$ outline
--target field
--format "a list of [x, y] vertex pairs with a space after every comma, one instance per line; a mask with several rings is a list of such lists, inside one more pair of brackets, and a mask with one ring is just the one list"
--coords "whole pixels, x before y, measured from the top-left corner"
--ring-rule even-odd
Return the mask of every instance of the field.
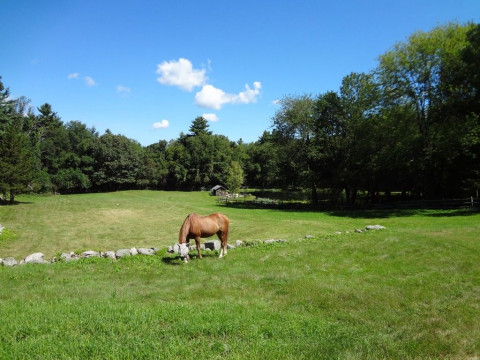
[[[165, 247], [177, 242], [178, 230], [189, 212], [208, 213], [221, 211], [231, 219], [230, 244], [236, 240], [257, 241], [258, 245], [230, 250], [226, 258], [220, 260], [217, 253], [204, 253], [204, 259], [184, 264], [174, 255], [162, 250], [152, 257], [140, 256], [116, 260], [86, 259], [71, 263], [0, 267], [0, 359], [376, 359], [479, 359], [480, 352], [480, 213], [467, 210], [426, 210], [325, 212], [230, 208], [222, 206], [204, 192], [175, 192], [130, 191], [117, 193], [61, 196], [19, 196], [17, 205], [0, 207], [0, 223], [7, 229], [0, 237], [0, 257], [12, 256], [19, 260], [34, 252], [43, 252], [48, 260], [62, 252], [89, 250], [107, 251], [133, 247]], [[352, 230], [375, 224], [384, 225], [385, 230], [356, 233]], [[289, 241], [267, 245], [259, 242], [273, 238]]]

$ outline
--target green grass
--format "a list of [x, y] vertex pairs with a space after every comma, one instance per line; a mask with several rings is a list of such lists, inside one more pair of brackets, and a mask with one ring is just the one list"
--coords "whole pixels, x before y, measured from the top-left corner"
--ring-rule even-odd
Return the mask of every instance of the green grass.
[[[0, 236], [0, 257], [13, 256], [19, 259], [39, 250], [49, 256], [79, 248], [105, 250], [136, 246], [164, 246], [176, 243], [178, 230], [188, 212], [208, 213], [220, 210], [229, 216], [232, 224], [230, 241], [281, 238], [291, 241], [230, 250], [226, 259], [218, 259], [216, 253], [205, 253], [202, 261], [194, 259], [186, 266], [175, 256], [162, 251], [153, 257], [132, 257], [118, 260], [88, 259], [77, 262], [0, 268], [0, 359], [170, 359], [174, 358], [281, 359], [456, 359], [475, 358], [480, 355], [480, 214], [466, 211], [314, 212], [293, 212], [273, 210], [250, 210], [220, 207], [206, 193], [134, 192], [47, 197], [20, 197], [20, 205], [0, 207], [0, 221], [8, 230], [9, 237]], [[376, 223], [386, 226], [387, 230], [358, 234], [344, 232]], [[306, 234], [315, 235], [314, 239], [303, 239]]]

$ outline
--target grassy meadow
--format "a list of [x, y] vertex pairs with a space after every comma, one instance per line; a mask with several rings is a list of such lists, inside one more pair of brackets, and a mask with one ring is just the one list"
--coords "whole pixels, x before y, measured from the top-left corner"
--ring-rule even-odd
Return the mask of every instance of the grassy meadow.
[[[230, 250], [226, 258], [218, 259], [216, 253], [204, 253], [204, 259], [184, 264], [174, 255], [162, 250], [152, 257], [140, 256], [116, 260], [86, 259], [75, 262], [0, 268], [0, 359], [368, 359], [477, 359], [480, 354], [480, 213], [466, 210], [426, 210], [327, 212], [229, 208], [220, 205], [205, 192], [126, 191], [113, 193], [63, 196], [19, 196], [17, 205], [0, 207], [0, 222], [6, 229], [0, 237], [0, 258], [12, 256], [19, 260], [34, 252], [43, 252], [48, 260], [62, 252], [147, 247], [164, 248], [177, 242], [178, 230], [189, 212], [204, 214], [221, 211], [231, 219], [230, 242], [286, 238], [286, 243], [265, 244]], [[387, 229], [355, 234], [353, 229], [381, 224]]]

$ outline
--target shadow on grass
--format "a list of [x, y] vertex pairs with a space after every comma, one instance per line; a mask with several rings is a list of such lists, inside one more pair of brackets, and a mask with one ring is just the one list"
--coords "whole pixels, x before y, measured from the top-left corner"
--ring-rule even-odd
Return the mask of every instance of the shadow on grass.
[[396, 210], [345, 210], [327, 211], [324, 213], [338, 217], [361, 218], [378, 218], [385, 219], [383, 218], [404, 217], [419, 216], [438, 217], [471, 216], [480, 213], [477, 209], [463, 209], [449, 210], [427, 209], [400, 209]]
[[0, 202], [0, 207], [3, 206], [9, 206], [26, 205], [33, 204], [33, 202], [25, 201], [14, 201], [13, 203], [7, 202]]
[[[162, 262], [168, 265], [178, 266], [184, 264], [184, 260], [179, 256], [167, 255], [162, 257]], [[218, 252], [216, 251], [211, 251], [209, 252], [202, 252], [202, 258], [213, 258], [218, 257]], [[195, 250], [195, 253], [190, 253], [190, 261], [200, 260]]]
[[386, 218], [401, 217], [422, 216], [441, 217], [468, 216], [480, 213], [480, 208], [476, 207], [464, 208], [444, 208], [438, 207], [420, 206], [416, 203], [409, 207], [404, 204], [399, 207], [395, 207], [395, 204], [389, 204], [388, 207], [372, 208], [363, 207], [353, 208], [336, 208], [321, 206], [313, 206], [312, 204], [300, 203], [273, 203], [267, 204], [263, 203], [243, 202], [232, 202], [227, 204], [223, 203], [217, 206], [249, 209], [262, 209], [275, 210], [285, 212], [321, 212], [333, 216], [339, 217], [362, 218]]

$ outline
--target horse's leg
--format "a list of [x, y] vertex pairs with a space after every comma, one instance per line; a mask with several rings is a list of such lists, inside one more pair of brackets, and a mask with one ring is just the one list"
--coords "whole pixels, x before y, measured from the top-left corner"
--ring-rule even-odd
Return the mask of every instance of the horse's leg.
[[227, 255], [227, 233], [225, 232], [219, 231], [218, 236], [221, 241], [221, 248], [219, 258], [221, 258]]
[[202, 259], [202, 257], [200, 247], [200, 237], [195, 237], [196, 245], [198, 254], [198, 258], [201, 259]]

